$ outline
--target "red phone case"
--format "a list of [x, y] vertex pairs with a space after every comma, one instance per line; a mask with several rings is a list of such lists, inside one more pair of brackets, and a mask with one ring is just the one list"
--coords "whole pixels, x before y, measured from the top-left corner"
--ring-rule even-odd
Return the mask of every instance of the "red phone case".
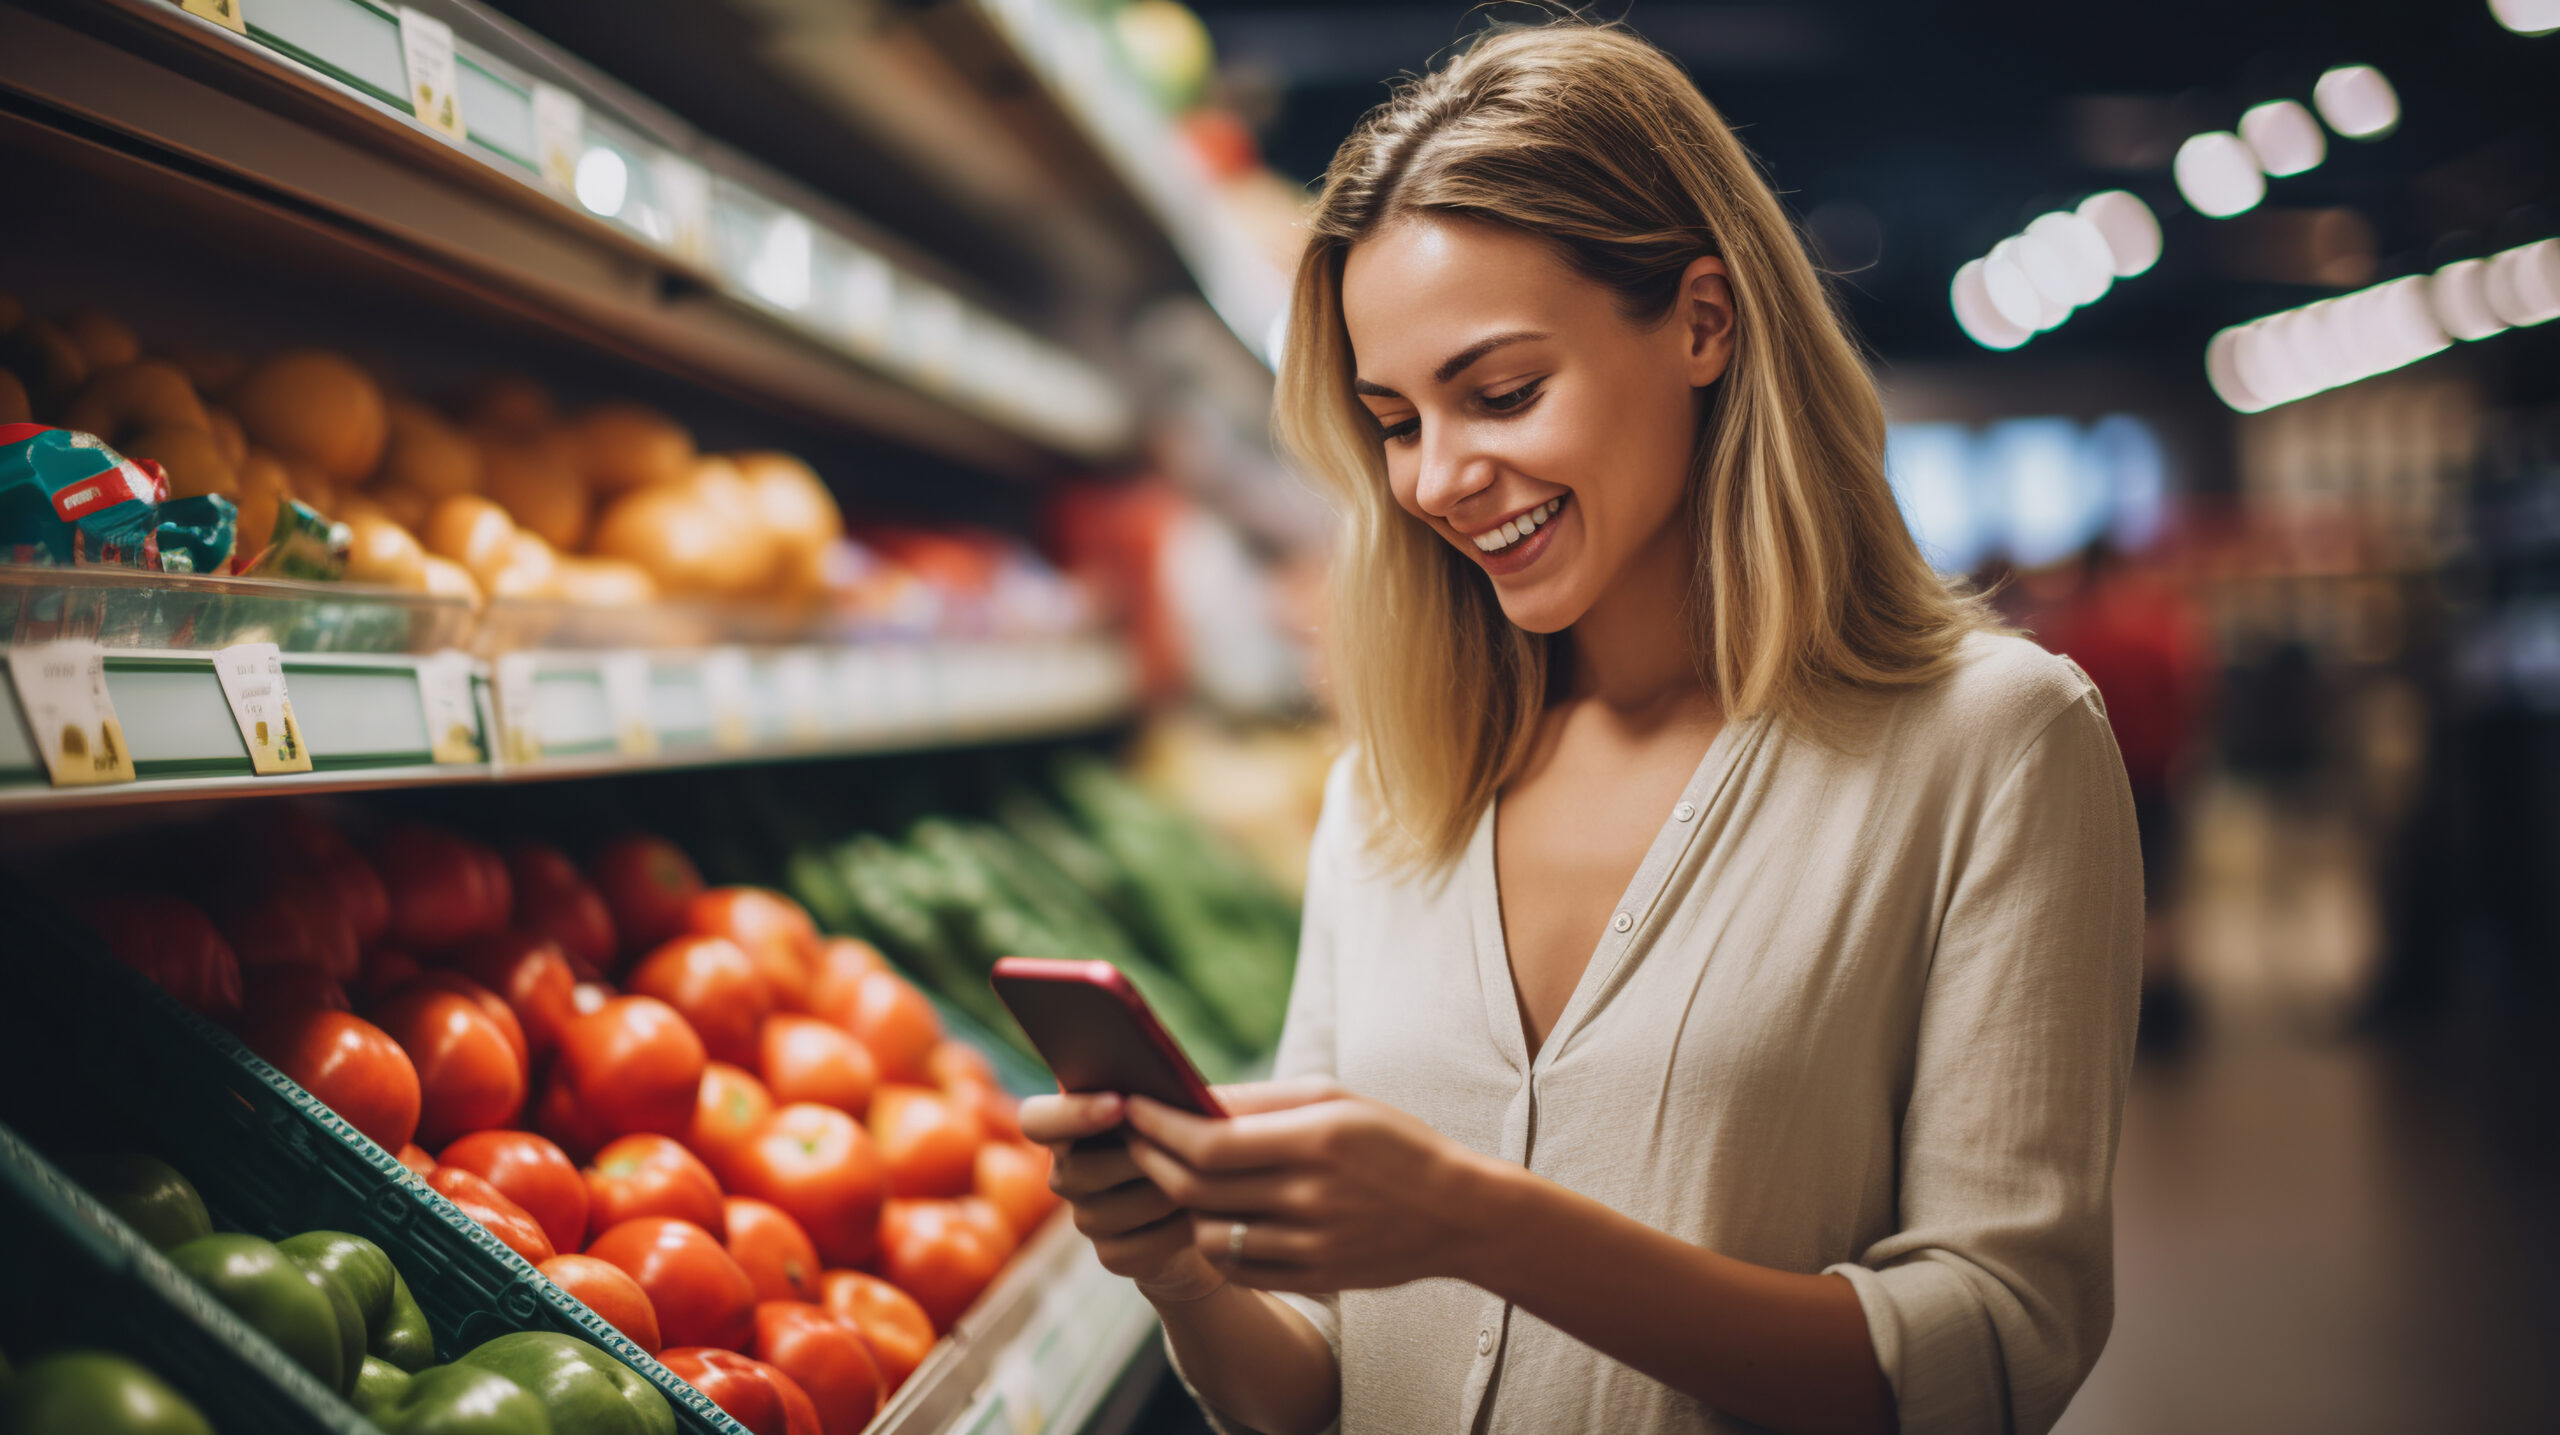
[[1108, 1091], [1142, 1095], [1206, 1116], [1222, 1117], [1226, 1114], [1189, 1058], [1163, 1028], [1134, 986], [1111, 963], [1006, 957], [995, 963], [990, 983], [1067, 1092]]

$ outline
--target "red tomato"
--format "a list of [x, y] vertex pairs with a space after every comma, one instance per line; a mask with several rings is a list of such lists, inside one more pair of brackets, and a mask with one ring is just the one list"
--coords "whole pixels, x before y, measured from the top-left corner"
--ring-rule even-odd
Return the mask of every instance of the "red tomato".
[[943, 1086], [943, 1092], [955, 1105], [969, 1114], [988, 1138], [1017, 1141], [1022, 1138], [1018, 1117], [1018, 1101], [994, 1082], [966, 1079]]
[[466, 840], [472, 857], [481, 870], [484, 907], [479, 922], [469, 935], [478, 935], [503, 930], [508, 924], [514, 908], [513, 880], [505, 860], [492, 846]]
[[654, 1307], [638, 1282], [620, 1268], [589, 1255], [572, 1253], [556, 1255], [538, 1266], [542, 1272], [644, 1351], [654, 1356], [663, 1344]]
[[755, 1435], [824, 1435], [818, 1414], [808, 1395], [790, 1377], [764, 1363], [729, 1350], [701, 1347], [669, 1349], [661, 1354], [661, 1362]]
[[242, 973], [235, 953], [203, 911], [180, 897], [145, 892], [94, 907], [86, 917], [118, 961], [145, 976], [186, 1007], [215, 1021], [228, 1022], [239, 1014], [243, 1001]]
[[623, 1136], [601, 1149], [585, 1175], [593, 1226], [601, 1231], [642, 1216], [659, 1216], [688, 1221], [725, 1240], [726, 1218], [719, 1184], [703, 1162], [671, 1137], [645, 1133]]
[[957, 1196], [970, 1192], [978, 1148], [984, 1138], [978, 1120], [958, 1103], [929, 1087], [885, 1084], [874, 1095], [867, 1124], [888, 1173], [891, 1192], [896, 1197]]
[[963, 1083], [975, 1083], [993, 1086], [1001, 1085], [991, 1062], [978, 1048], [963, 1041], [946, 1038], [935, 1046], [926, 1063], [930, 1084], [949, 1090]]
[[817, 1014], [843, 1026], [873, 1054], [884, 1080], [922, 1085], [932, 1083], [931, 1057], [942, 1037], [939, 1017], [929, 1001], [912, 985], [892, 972], [878, 971], [864, 975], [854, 986], [851, 995], [831, 1007], [818, 1007]]
[[771, 1094], [753, 1074], [738, 1066], [715, 1061], [708, 1063], [698, 1093], [696, 1110], [686, 1143], [724, 1182], [737, 1153], [744, 1148], [776, 1106]]
[[586, 1252], [623, 1270], [643, 1288], [659, 1318], [663, 1337], [670, 1345], [714, 1345], [728, 1350], [744, 1346], [752, 1336], [753, 1282], [708, 1232], [688, 1222], [660, 1217], [643, 1217], [608, 1228]]
[[850, 1115], [830, 1107], [806, 1103], [781, 1106], [737, 1156], [729, 1173], [731, 1192], [772, 1202], [798, 1222], [830, 1265], [858, 1265], [870, 1259], [877, 1251], [879, 1210], [886, 1195], [886, 1173], [868, 1136]]
[[526, 839], [514, 843], [508, 848], [506, 858], [512, 881], [514, 897], [519, 902], [532, 895], [585, 885], [583, 877], [564, 851], [550, 844]]
[[424, 1180], [526, 1261], [539, 1265], [556, 1253], [541, 1224], [528, 1212], [485, 1179], [467, 1169], [439, 1164]]
[[392, 991], [386, 1001], [400, 996], [414, 986], [447, 991], [468, 998], [501, 1032], [515, 1055], [529, 1088], [531, 1072], [531, 1052], [523, 1026], [510, 1005], [491, 988], [461, 972], [449, 970], [430, 970], [422, 972], [410, 982]]
[[601, 981], [581, 978], [572, 990], [572, 1006], [576, 1014], [583, 1015], [598, 1011], [617, 994], [610, 985]]
[[938, 1338], [931, 1318], [912, 1296], [877, 1276], [853, 1270], [830, 1270], [821, 1278], [822, 1304], [831, 1315], [854, 1326], [861, 1334], [883, 1373], [885, 1394], [894, 1392], [920, 1364]]
[[503, 925], [506, 907], [492, 887], [482, 848], [452, 832], [421, 824], [403, 824], [383, 832], [372, 853], [390, 901], [390, 936], [401, 945], [432, 952]]
[[539, 1223], [555, 1251], [575, 1251], [581, 1247], [588, 1227], [589, 1197], [585, 1179], [559, 1146], [541, 1136], [525, 1131], [484, 1130], [463, 1137], [443, 1150], [440, 1163], [473, 1172], [525, 1210]]
[[515, 894], [514, 925], [557, 944], [567, 962], [597, 974], [613, 964], [616, 953], [616, 935], [610, 909], [564, 854], [547, 844], [519, 842], [509, 852], [509, 866]]
[[1017, 1237], [1025, 1239], [1060, 1202], [1048, 1184], [1053, 1159], [1048, 1148], [1024, 1142], [991, 1140], [979, 1147], [974, 1160], [972, 1192], [997, 1209]]
[[648, 997], [630, 996], [609, 999], [599, 1010], [576, 1017], [563, 1028], [556, 1074], [600, 1130], [617, 1135], [643, 1131], [665, 1134], [685, 1133], [690, 1127], [706, 1059], [701, 1040], [682, 1016], [663, 1002]]
[[537, 1130], [558, 1145], [573, 1161], [585, 1161], [613, 1139], [613, 1133], [605, 1130], [574, 1096], [555, 1072], [547, 1082], [536, 1106], [534, 1123]]
[[877, 1066], [867, 1049], [841, 1029], [819, 1018], [782, 1014], [769, 1018], [762, 1028], [759, 1072], [764, 1082], [779, 1103], [812, 1102], [859, 1114], [866, 1110], [878, 1079]]
[[431, 1174], [436, 1164], [433, 1158], [422, 1148], [412, 1142], [401, 1146], [396, 1153], [397, 1160], [422, 1179]]
[[219, 923], [244, 969], [262, 966], [307, 966], [319, 969], [342, 982], [358, 974], [362, 952], [335, 890], [309, 872], [290, 872], [279, 878], [267, 894], [224, 911]]
[[964, 1200], [892, 1200], [882, 1209], [880, 1274], [915, 1297], [940, 1330], [947, 1331], [999, 1271], [1017, 1243], [1001, 1216], [983, 1202]]
[[512, 1123], [525, 1103], [526, 1085], [520, 1034], [513, 1036], [494, 1019], [482, 1000], [441, 983], [467, 981], [451, 974], [430, 974], [397, 994], [373, 1013], [374, 1019], [412, 1058], [424, 1096], [418, 1133], [422, 1144], [437, 1149], [459, 1136]]
[[812, 974], [809, 999], [809, 1012], [834, 1019], [837, 1011], [851, 1002], [862, 977], [872, 972], [890, 970], [885, 960], [873, 945], [852, 937], [833, 936], [823, 938]]
[[574, 1001], [574, 978], [567, 962], [553, 943], [532, 934], [512, 931], [473, 939], [451, 952], [448, 958], [454, 968], [500, 996], [515, 1015], [533, 1056], [546, 1058], [557, 1046], [563, 1029], [577, 1013]]
[[776, 1007], [790, 1011], [808, 1011], [810, 986], [820, 953], [819, 934], [808, 913], [789, 897], [767, 889], [752, 887], [724, 887], [700, 893], [690, 903], [685, 917], [687, 929], [695, 933], [725, 937], [739, 944], [765, 977]]
[[877, 1413], [885, 1397], [880, 1370], [858, 1330], [805, 1300], [769, 1300], [758, 1303], [755, 1313], [755, 1338], [749, 1353], [793, 1379], [810, 1398], [825, 1435], [859, 1435]]
[[244, 973], [244, 1020], [253, 1025], [281, 1013], [314, 1009], [351, 1010], [351, 1003], [341, 983], [318, 966], [253, 966]]
[[610, 842], [589, 863], [588, 875], [609, 909], [612, 924], [625, 956], [647, 951], [684, 930], [687, 906], [704, 885], [698, 872], [679, 848], [661, 838], [633, 833]]
[[333, 853], [313, 859], [315, 868], [336, 894], [340, 907], [360, 945], [369, 945], [383, 939], [391, 916], [387, 891], [375, 869], [341, 839], [341, 844]]
[[723, 937], [687, 935], [671, 940], [652, 951], [625, 975], [623, 986], [628, 993], [656, 998], [669, 1004], [693, 1026], [711, 1060], [747, 1065], [757, 1061], [759, 1029], [774, 1007], [771, 991], [752, 960], [739, 945]]
[[368, 1007], [379, 1004], [416, 979], [426, 970], [415, 956], [402, 948], [387, 946], [373, 946], [364, 953], [355, 991]]
[[727, 1229], [724, 1246], [755, 1283], [760, 1301], [811, 1301], [817, 1298], [822, 1268], [813, 1242], [795, 1219], [768, 1201], [733, 1195], [724, 1200]]
[[346, 1012], [319, 1007], [280, 1012], [252, 1026], [244, 1038], [248, 1047], [300, 1085], [356, 1129], [386, 1149], [395, 1150], [412, 1141], [420, 1120], [421, 1092], [418, 1074], [407, 1053], [383, 1030]]

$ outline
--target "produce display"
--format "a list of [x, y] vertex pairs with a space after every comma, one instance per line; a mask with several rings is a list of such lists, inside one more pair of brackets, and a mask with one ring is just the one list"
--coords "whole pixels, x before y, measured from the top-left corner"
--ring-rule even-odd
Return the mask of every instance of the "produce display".
[[213, 1426], [194, 1406], [145, 1365], [121, 1354], [93, 1349], [68, 1349], [48, 1353], [11, 1372], [0, 1363], [0, 1429], [15, 1435], [213, 1435]]

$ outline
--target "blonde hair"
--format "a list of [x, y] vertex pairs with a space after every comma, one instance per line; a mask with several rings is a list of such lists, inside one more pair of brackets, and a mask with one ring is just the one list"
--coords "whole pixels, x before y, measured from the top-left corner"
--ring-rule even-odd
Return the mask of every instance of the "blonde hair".
[[1428, 213], [1502, 223], [1550, 240], [1576, 272], [1613, 290], [1630, 321], [1656, 323], [1670, 316], [1683, 270], [1702, 254], [1723, 258], [1737, 316], [1734, 354], [1706, 409], [1688, 491], [1699, 561], [1684, 622], [1699, 672], [1731, 717], [1807, 715], [1825, 688], [1914, 684], [1940, 673], [1967, 632], [1990, 625], [1984, 605], [1930, 570], [1909, 534], [1883, 473], [1884, 420], [1875, 387], [1779, 202], [1730, 128], [1669, 56], [1617, 26], [1571, 20], [1492, 29], [1432, 73], [1404, 83], [1356, 127], [1329, 167], [1297, 273], [1274, 410], [1279, 438], [1337, 499], [1343, 527], [1333, 560], [1332, 670], [1379, 849], [1407, 865], [1442, 865], [1462, 850], [1479, 813], [1528, 756], [1549, 692], [1552, 639], [1511, 625], [1481, 571], [1392, 498], [1376, 422], [1353, 395], [1353, 358], [1340, 302], [1343, 261], [1353, 245], [1395, 219]]

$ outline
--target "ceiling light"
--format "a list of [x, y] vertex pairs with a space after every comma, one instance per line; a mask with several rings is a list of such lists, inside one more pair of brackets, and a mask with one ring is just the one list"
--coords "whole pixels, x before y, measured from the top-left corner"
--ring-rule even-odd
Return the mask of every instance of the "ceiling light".
[[2011, 324], [2031, 332], [2049, 327], [2044, 321], [2046, 303], [2017, 259], [2013, 243], [2004, 239], [1984, 260], [1983, 278], [1988, 295], [1996, 311]]
[[2024, 236], [2050, 247], [2062, 265], [2067, 292], [2060, 296], [2073, 305], [2086, 305], [2103, 296], [2113, 284], [2113, 257], [2103, 236], [2092, 223], [2073, 213], [2055, 212], [2041, 216], [2027, 226]]
[[[2399, 368], [2447, 348], [2453, 342], [2435, 314], [2430, 279], [2412, 276], [2282, 312], [2222, 331], [2209, 343], [2205, 358], [2208, 380], [2226, 405], [2243, 412], [2256, 412]], [[2548, 278], [2560, 282], [2560, 241], [2555, 242]], [[2560, 290], [2556, 290], [2550, 308], [2560, 315]]]
[[574, 172], [573, 189], [581, 204], [590, 211], [605, 218], [620, 214], [627, 198], [629, 178], [628, 168], [622, 157], [613, 150], [599, 146], [587, 150], [578, 160]]
[[2155, 215], [2141, 199], [2125, 190], [2109, 190], [2089, 197], [2076, 208], [2077, 215], [2093, 224], [2113, 258], [2113, 274], [2118, 278], [2129, 278], [2143, 273], [2157, 261], [2162, 248], [2161, 234]]
[[2361, 140], [2379, 139], [2395, 128], [2400, 118], [2400, 105], [2392, 86], [2381, 72], [2368, 64], [2336, 67], [2323, 74], [2315, 86], [2314, 101], [2322, 118], [2340, 135]]
[[2560, 30], [2560, 0], [2489, 0], [2489, 7], [2500, 24], [2519, 35], [2536, 36]]
[[2487, 265], [2483, 260], [2473, 259], [2449, 263], [2429, 278], [2428, 298], [2439, 324], [2455, 339], [2477, 341], [2505, 330], [2509, 326], [2492, 311], [2486, 296]]
[[2301, 104], [2288, 98], [2256, 105], [2243, 114], [2238, 131], [2267, 175], [2283, 177], [2298, 174], [2316, 167], [2325, 157], [2325, 139], [2317, 121]]
[[2524, 328], [2560, 317], [2560, 240], [2548, 240], [2506, 251], [2489, 258], [2483, 288], [2484, 296], [2493, 314], [2508, 325]]
[[2228, 218], [2256, 206], [2265, 196], [2265, 183], [2257, 157], [2238, 136], [2223, 130], [2193, 135], [2180, 147], [2173, 162], [2173, 174], [2182, 196], [2199, 212], [2214, 218]]
[[1951, 302], [1958, 321], [1968, 337], [1984, 347], [1996, 350], [2016, 349], [2033, 335], [2029, 327], [2011, 322], [1993, 303], [1985, 281], [1986, 260], [1977, 259], [1969, 262], [1959, 270], [1951, 286]]

